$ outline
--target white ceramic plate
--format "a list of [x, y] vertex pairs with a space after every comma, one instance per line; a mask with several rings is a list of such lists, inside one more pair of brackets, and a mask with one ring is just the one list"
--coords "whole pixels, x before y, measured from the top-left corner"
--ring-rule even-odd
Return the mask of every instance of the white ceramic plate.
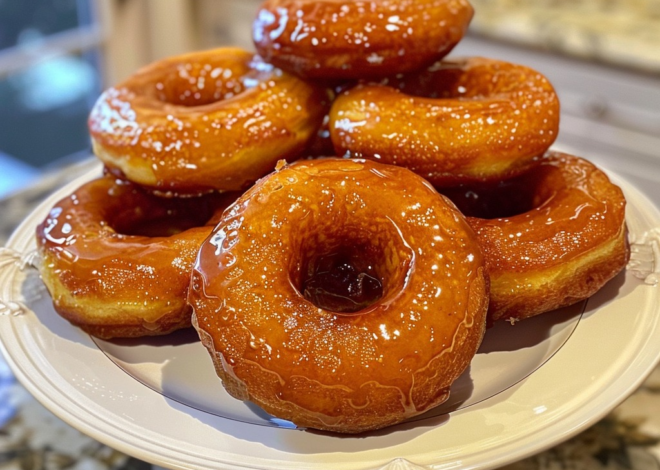
[[[256, 407], [230, 398], [223, 390], [207, 354], [190, 330], [160, 339], [107, 342], [95, 340], [60, 318], [54, 311], [47, 293], [34, 269], [20, 270], [6, 250], [4, 268], [0, 265], [0, 295], [6, 310], [21, 314], [0, 316], [0, 345], [17, 377], [45, 406], [74, 427], [111, 446], [146, 461], [170, 468], [332, 469], [425, 468], [493, 468], [531, 455], [570, 437], [605, 415], [639, 385], [660, 359], [660, 306], [656, 287], [644, 283], [629, 271], [618, 276], [588, 302], [513, 325], [504, 322], [490, 329], [469, 370], [456, 382], [449, 402], [430, 413], [402, 425], [352, 438], [294, 429], [290, 423], [274, 419]], [[617, 179], [629, 198], [628, 223], [638, 256], [652, 257], [658, 246], [653, 229], [660, 226], [660, 213], [637, 190]], [[33, 231], [54, 203], [96, 173], [89, 174], [55, 194], [24, 221], [7, 244], [10, 251], [25, 254], [34, 249]]]

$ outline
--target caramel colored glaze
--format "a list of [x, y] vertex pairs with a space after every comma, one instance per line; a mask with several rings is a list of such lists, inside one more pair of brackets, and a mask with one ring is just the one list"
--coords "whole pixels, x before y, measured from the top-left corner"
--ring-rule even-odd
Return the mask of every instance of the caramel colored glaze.
[[[484, 249], [491, 284], [490, 319], [522, 319], [572, 304], [591, 296], [626, 266], [629, 256], [625, 218], [625, 199], [620, 189], [609, 181], [606, 175], [590, 163], [580, 158], [550, 151], [538, 167], [508, 183], [506, 188], [456, 188], [445, 192], [467, 215], [477, 214], [481, 217], [468, 217], [469, 222], [476, 232]], [[484, 218], [493, 210], [488, 202], [499, 189], [518, 196], [519, 202], [509, 207], [498, 207], [498, 211], [510, 212], [511, 216]], [[512, 215], [527, 205], [529, 209], [517, 215]]]
[[333, 104], [330, 114], [330, 132], [337, 154], [370, 159], [406, 167], [422, 176], [439, 188], [468, 182], [504, 179], [521, 173], [538, 163], [538, 156], [543, 154], [557, 137], [559, 118], [559, 102], [552, 86], [542, 75], [526, 67], [490, 59], [471, 58], [440, 62], [420, 73], [387, 80], [378, 85], [360, 85], [343, 93]]
[[180, 194], [199, 194], [210, 190], [231, 191], [243, 189], [272, 170], [279, 159], [294, 159], [301, 155], [317, 131], [328, 108], [328, 95], [325, 88], [307, 83], [263, 62], [252, 54], [238, 49], [224, 48], [174, 57], [157, 62], [141, 70], [124, 82], [104, 92], [92, 110], [89, 120], [89, 127], [95, 153], [109, 167], [119, 170], [133, 182], [165, 192]]
[[[391, 425], [432, 408], [447, 399], [449, 386], [466, 368], [476, 352], [484, 333], [488, 294], [482, 255], [475, 235], [455, 207], [418, 176], [402, 168], [361, 160], [323, 159], [296, 162], [259, 181], [227, 211], [211, 237], [202, 245], [193, 272], [189, 297], [193, 310], [193, 320], [227, 390], [236, 398], [253, 401], [272, 414], [302, 426], [338, 432], [355, 433]], [[312, 266], [323, 264], [322, 257], [338, 254], [361, 263], [382, 284], [378, 301], [354, 313], [338, 313], [321, 308], [305, 298], [300, 289]]]
[[102, 338], [129, 337], [166, 334], [177, 329], [190, 326], [190, 309], [186, 300], [191, 268], [200, 245], [211, 232], [224, 210], [238, 195], [234, 193], [183, 199], [163, 199], [150, 195], [132, 184], [104, 177], [88, 183], [57, 203], [37, 229], [37, 245], [42, 258], [41, 275], [52, 296], [55, 309], [62, 316], [88, 333]]
[[419, 69], [444, 57], [462, 38], [473, 15], [473, 9], [467, 0], [265, 0], [253, 25], [253, 39], [257, 49], [265, 60], [301, 76], [326, 79], [335, 78], [376, 78]]

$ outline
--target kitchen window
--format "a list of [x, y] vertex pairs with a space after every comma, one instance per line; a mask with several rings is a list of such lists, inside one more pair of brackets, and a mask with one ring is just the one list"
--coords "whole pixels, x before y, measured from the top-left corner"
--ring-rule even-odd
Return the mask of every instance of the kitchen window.
[[91, 148], [86, 122], [89, 111], [103, 88], [124, 78], [143, 65], [159, 58], [192, 50], [198, 47], [204, 34], [195, 29], [202, 1], [182, 0], [0, 0], [0, 170], [0, 198], [28, 184], [48, 169], [90, 156]]

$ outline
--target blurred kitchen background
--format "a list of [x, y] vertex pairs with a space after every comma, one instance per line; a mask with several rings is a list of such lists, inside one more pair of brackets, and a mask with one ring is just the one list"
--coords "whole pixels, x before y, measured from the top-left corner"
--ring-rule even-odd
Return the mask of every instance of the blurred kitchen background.
[[[169, 55], [227, 44], [251, 48], [250, 23], [261, 0], [0, 0], [0, 198], [5, 197], [57, 169], [89, 156], [90, 148], [86, 127], [87, 113], [102, 89], [129, 75], [139, 66]], [[660, 0], [471, 0], [477, 11], [468, 38], [457, 47], [455, 54], [489, 56], [524, 63], [546, 74], [558, 89], [562, 102], [562, 125], [558, 145], [592, 159], [632, 178], [641, 189], [660, 200], [660, 192], [656, 194], [660, 176]]]

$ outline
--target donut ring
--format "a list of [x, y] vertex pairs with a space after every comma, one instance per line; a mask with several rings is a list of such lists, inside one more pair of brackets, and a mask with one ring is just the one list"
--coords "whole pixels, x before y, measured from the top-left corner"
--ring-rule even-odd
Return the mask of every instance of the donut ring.
[[[355, 433], [387, 426], [421, 413], [447, 400], [451, 383], [465, 370], [478, 348], [484, 332], [488, 293], [479, 246], [463, 216], [424, 180], [405, 169], [359, 160], [324, 159], [297, 162], [261, 180], [227, 211], [211, 237], [202, 246], [193, 271], [189, 299], [194, 311], [193, 321], [228, 392], [238, 399], [253, 401], [270, 413], [301, 426], [339, 432]], [[353, 278], [344, 293], [356, 303], [351, 311], [321, 306], [333, 303], [331, 288], [319, 294], [316, 281], [344, 282], [344, 274], [353, 268]], [[382, 283], [381, 298], [364, 298], [363, 291], [371, 289], [366, 278]]]
[[253, 39], [258, 52], [267, 61], [301, 76], [327, 79], [340, 78], [375, 78], [419, 69], [446, 56], [462, 38], [473, 15], [473, 9], [467, 0], [384, 0], [367, 2], [356, 0], [266, 0], [262, 5], [253, 24]]
[[610, 181], [606, 175], [589, 162], [578, 157], [550, 151], [539, 166], [526, 174], [492, 188], [472, 189], [459, 188], [444, 192], [466, 213], [477, 217], [468, 217], [468, 221], [477, 234], [483, 247], [491, 282], [489, 320], [522, 319], [572, 304], [591, 296], [626, 266], [629, 256], [625, 218], [625, 199], [620, 189]]
[[387, 81], [390, 85], [360, 85], [343, 93], [333, 104], [330, 114], [331, 137], [338, 155], [372, 159], [409, 168], [438, 187], [456, 185], [461, 183], [504, 179], [521, 173], [533, 166], [557, 137], [559, 118], [559, 101], [551, 84], [540, 74], [526, 67], [490, 59], [470, 58], [441, 62], [421, 73]]
[[107, 176], [87, 183], [57, 203], [36, 231], [38, 249], [42, 257], [41, 275], [52, 297], [55, 310], [63, 317], [89, 334], [102, 338], [159, 335], [190, 326], [190, 310], [186, 300], [191, 268], [199, 246], [209, 234], [225, 208], [232, 202], [237, 194], [211, 195], [200, 198], [172, 199], [159, 198], [143, 191], [134, 185]]
[[130, 181], [164, 192], [193, 195], [212, 190], [229, 191], [241, 190], [272, 170], [279, 159], [298, 157], [316, 132], [328, 108], [326, 91], [262, 62], [250, 53], [236, 48], [223, 48], [204, 52], [198, 52], [165, 59], [144, 68], [122, 83], [104, 92], [92, 110], [89, 120], [89, 127], [95, 154], [116, 174], [123, 173]]

